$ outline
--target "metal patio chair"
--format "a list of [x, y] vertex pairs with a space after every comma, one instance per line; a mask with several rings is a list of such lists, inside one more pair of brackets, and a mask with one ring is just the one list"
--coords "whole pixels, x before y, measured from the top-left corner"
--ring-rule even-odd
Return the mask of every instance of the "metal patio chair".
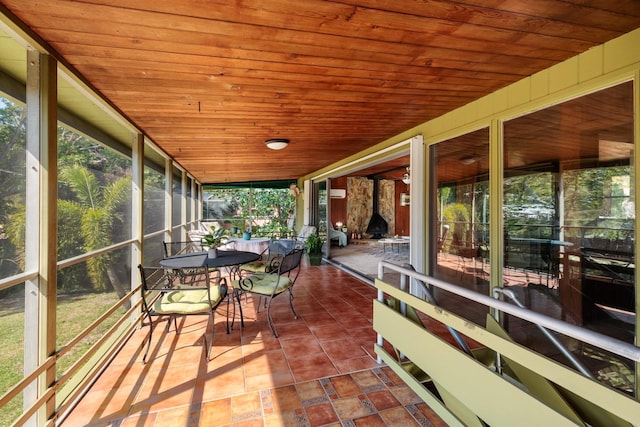
[[147, 320], [150, 328], [145, 352], [143, 358], [143, 363], [145, 363], [151, 345], [152, 337], [157, 321], [153, 322], [155, 318], [167, 317], [166, 331], [170, 330], [171, 321], [173, 320], [176, 333], [179, 333], [177, 322], [177, 316], [208, 315], [207, 327], [211, 330], [207, 341], [206, 330], [203, 336], [204, 342], [208, 346], [206, 357], [209, 361], [214, 337], [214, 315], [217, 308], [227, 295], [227, 283], [225, 279], [217, 279], [215, 284], [211, 284], [209, 270], [205, 267], [188, 269], [179, 275], [180, 282], [187, 275], [189, 284], [175, 283], [178, 276], [175, 270], [158, 267], [147, 267], [139, 265], [142, 283], [141, 290], [143, 314], [143, 322]]
[[289, 304], [296, 320], [298, 316], [293, 304], [293, 295], [292, 291], [300, 271], [301, 259], [304, 251], [301, 249], [294, 249], [279, 260], [277, 267], [269, 272], [258, 272], [241, 279], [231, 282], [234, 288], [234, 292], [240, 309], [241, 325], [244, 326], [240, 297], [244, 294], [246, 295], [251, 294], [258, 296], [258, 303], [255, 310], [259, 312], [263, 296], [265, 299], [264, 305], [267, 311], [267, 318], [269, 326], [274, 336], [278, 337], [270, 312], [271, 304], [274, 298], [288, 291], [289, 297]]

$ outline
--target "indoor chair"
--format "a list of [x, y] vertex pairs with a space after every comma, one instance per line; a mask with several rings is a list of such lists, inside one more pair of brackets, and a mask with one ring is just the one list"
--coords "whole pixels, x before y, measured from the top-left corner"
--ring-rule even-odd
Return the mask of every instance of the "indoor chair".
[[336, 230], [330, 222], [327, 223], [327, 224], [330, 240], [337, 240], [338, 245], [339, 247], [343, 247], [347, 246], [348, 242], [348, 238], [346, 233], [339, 230]]

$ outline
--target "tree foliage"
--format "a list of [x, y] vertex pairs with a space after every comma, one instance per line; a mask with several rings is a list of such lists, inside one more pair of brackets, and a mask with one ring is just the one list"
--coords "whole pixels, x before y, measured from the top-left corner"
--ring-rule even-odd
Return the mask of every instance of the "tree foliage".
[[14, 242], [24, 242], [24, 221], [18, 225], [17, 229], [8, 224], [24, 210], [25, 201], [26, 135], [26, 112], [23, 108], [0, 97], [0, 180], [1, 184], [0, 189], [0, 277], [6, 277], [19, 272], [24, 265], [24, 256], [16, 256], [16, 247]]
[[[65, 201], [65, 205], [69, 211], [80, 218], [79, 234], [76, 230], [71, 230], [83, 245], [85, 253], [108, 246], [116, 241], [118, 225], [122, 223], [122, 212], [118, 211], [128, 199], [130, 191], [130, 178], [126, 176], [101, 185], [94, 174], [85, 167], [80, 165], [66, 166], [60, 172], [60, 180], [62, 185], [68, 186], [75, 197]], [[90, 258], [87, 262], [88, 273], [95, 290], [103, 291], [109, 289], [109, 284], [118, 290], [118, 283], [109, 283], [109, 269], [114, 267], [115, 262], [112, 255], [107, 254]], [[69, 215], [66, 210], [59, 213]]]
[[[25, 181], [25, 168], [26, 160], [25, 151], [26, 129], [25, 125], [26, 121], [26, 110], [1, 98], [0, 97], [0, 176], [3, 184], [0, 188], [0, 200], [5, 201], [20, 195], [24, 195]], [[0, 215], [3, 209], [7, 207], [6, 202], [0, 205]]]
[[234, 189], [225, 189], [207, 190], [205, 194], [205, 219], [215, 220], [219, 222], [229, 219], [237, 228], [244, 229], [246, 221], [250, 223], [253, 233], [259, 235], [266, 235], [287, 230], [288, 220], [295, 210], [296, 200], [287, 189], [274, 189], [236, 188]]
[[[128, 211], [126, 203], [130, 192], [130, 160], [118, 153], [67, 128], [58, 126], [58, 164], [60, 175], [58, 190], [58, 238], [57, 247], [58, 259], [63, 259], [104, 247], [129, 236], [129, 230], [124, 228], [124, 221]], [[0, 97], [0, 174], [3, 184], [0, 192], [0, 277], [6, 277], [24, 269], [25, 239], [26, 222], [25, 218], [26, 158], [25, 124], [26, 114], [23, 108]], [[103, 255], [92, 259], [85, 264], [79, 264], [60, 270], [58, 280], [64, 290], [90, 289], [101, 290], [120, 285], [113, 283], [115, 275], [107, 271], [115, 260], [108, 258], [115, 255]]]

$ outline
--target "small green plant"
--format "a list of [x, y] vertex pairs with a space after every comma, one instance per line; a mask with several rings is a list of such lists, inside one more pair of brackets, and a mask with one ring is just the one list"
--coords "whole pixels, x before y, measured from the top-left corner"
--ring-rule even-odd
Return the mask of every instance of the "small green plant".
[[227, 239], [224, 227], [219, 229], [209, 234], [207, 234], [202, 237], [202, 245], [212, 249], [217, 248], [225, 244]]
[[322, 253], [322, 248], [325, 242], [325, 241], [318, 233], [314, 233], [309, 236], [305, 241], [305, 248], [308, 254], [318, 254]]

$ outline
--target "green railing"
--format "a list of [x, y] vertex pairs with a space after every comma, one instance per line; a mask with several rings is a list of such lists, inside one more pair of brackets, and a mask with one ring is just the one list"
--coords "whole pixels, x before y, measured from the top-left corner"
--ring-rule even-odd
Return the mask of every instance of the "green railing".
[[[405, 291], [402, 284], [399, 288], [384, 282], [385, 270], [401, 273], [401, 284], [408, 283], [410, 278], [486, 306], [495, 314], [500, 311], [599, 348], [636, 363], [640, 362], [640, 348], [636, 346], [464, 288], [382, 261], [376, 283], [379, 295], [374, 304], [374, 328], [379, 335], [376, 351], [380, 359], [386, 363], [426, 402], [450, 425], [549, 425], [632, 426], [640, 422], [640, 402], [634, 398], [513, 341], [492, 315], [487, 315], [487, 323], [483, 325], [474, 324], [467, 319]], [[422, 325], [421, 318], [428, 318], [441, 323], [460, 334], [473, 343], [471, 356], [445, 336], [432, 332]]]

